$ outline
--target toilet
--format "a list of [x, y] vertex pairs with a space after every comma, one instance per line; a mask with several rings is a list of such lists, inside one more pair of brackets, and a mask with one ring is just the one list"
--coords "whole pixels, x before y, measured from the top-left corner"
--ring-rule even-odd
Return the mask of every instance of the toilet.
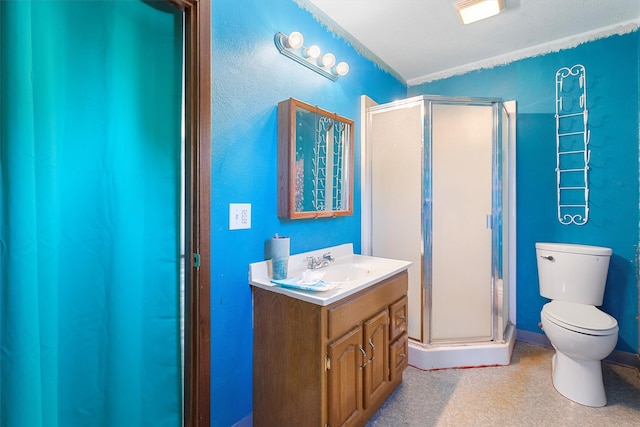
[[605, 406], [607, 402], [603, 382], [601, 361], [614, 350], [618, 337], [618, 325], [616, 319], [596, 307], [602, 305], [610, 258], [612, 253], [610, 248], [584, 245], [553, 243], [535, 243], [536, 250], [540, 295], [552, 300], [543, 306], [541, 313], [542, 328], [556, 351], [552, 360], [552, 379], [555, 389], [561, 394], [571, 400], [584, 405], [594, 407]]

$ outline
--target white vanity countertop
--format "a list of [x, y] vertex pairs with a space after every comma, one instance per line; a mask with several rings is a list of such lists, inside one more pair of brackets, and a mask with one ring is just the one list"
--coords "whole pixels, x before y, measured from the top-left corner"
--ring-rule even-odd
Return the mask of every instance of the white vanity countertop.
[[406, 261], [353, 254], [353, 245], [350, 243], [289, 256], [288, 277], [301, 277], [302, 273], [307, 267], [307, 257], [321, 257], [329, 251], [335, 260], [328, 268], [335, 265], [354, 265], [367, 271], [365, 276], [357, 279], [341, 282], [337, 288], [322, 292], [308, 291], [292, 289], [279, 286], [271, 282], [271, 260], [253, 263], [249, 265], [249, 281], [252, 286], [258, 287], [312, 303], [323, 306], [331, 304], [409, 268], [412, 262]]

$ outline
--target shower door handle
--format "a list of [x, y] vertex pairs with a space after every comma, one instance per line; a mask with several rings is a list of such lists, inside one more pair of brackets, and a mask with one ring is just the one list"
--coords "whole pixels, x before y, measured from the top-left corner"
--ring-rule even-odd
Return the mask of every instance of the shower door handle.
[[486, 217], [486, 228], [491, 230], [492, 228], [493, 219], [493, 215], [491, 214], [487, 214]]

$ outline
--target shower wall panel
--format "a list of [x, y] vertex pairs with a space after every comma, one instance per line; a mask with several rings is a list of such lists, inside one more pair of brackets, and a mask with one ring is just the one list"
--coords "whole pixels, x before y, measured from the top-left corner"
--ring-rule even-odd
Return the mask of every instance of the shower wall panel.
[[371, 253], [375, 256], [407, 260], [413, 262], [409, 269], [408, 304], [409, 319], [417, 319], [408, 323], [408, 334], [412, 339], [422, 340], [421, 322], [423, 305], [421, 220], [422, 184], [420, 178], [423, 165], [423, 127], [422, 123], [423, 111], [423, 102], [406, 104], [381, 114], [373, 114], [371, 120], [371, 177], [373, 190], [371, 195], [372, 211], [372, 220]]

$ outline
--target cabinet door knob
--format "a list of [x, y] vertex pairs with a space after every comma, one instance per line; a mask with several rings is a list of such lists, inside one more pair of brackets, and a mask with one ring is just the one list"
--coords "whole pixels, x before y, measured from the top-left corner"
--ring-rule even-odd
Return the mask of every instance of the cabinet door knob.
[[372, 351], [372, 354], [370, 358], [369, 357], [369, 362], [373, 361], [374, 359], [375, 346], [372, 341], [370, 337], [368, 341], [368, 342], [371, 347]]

